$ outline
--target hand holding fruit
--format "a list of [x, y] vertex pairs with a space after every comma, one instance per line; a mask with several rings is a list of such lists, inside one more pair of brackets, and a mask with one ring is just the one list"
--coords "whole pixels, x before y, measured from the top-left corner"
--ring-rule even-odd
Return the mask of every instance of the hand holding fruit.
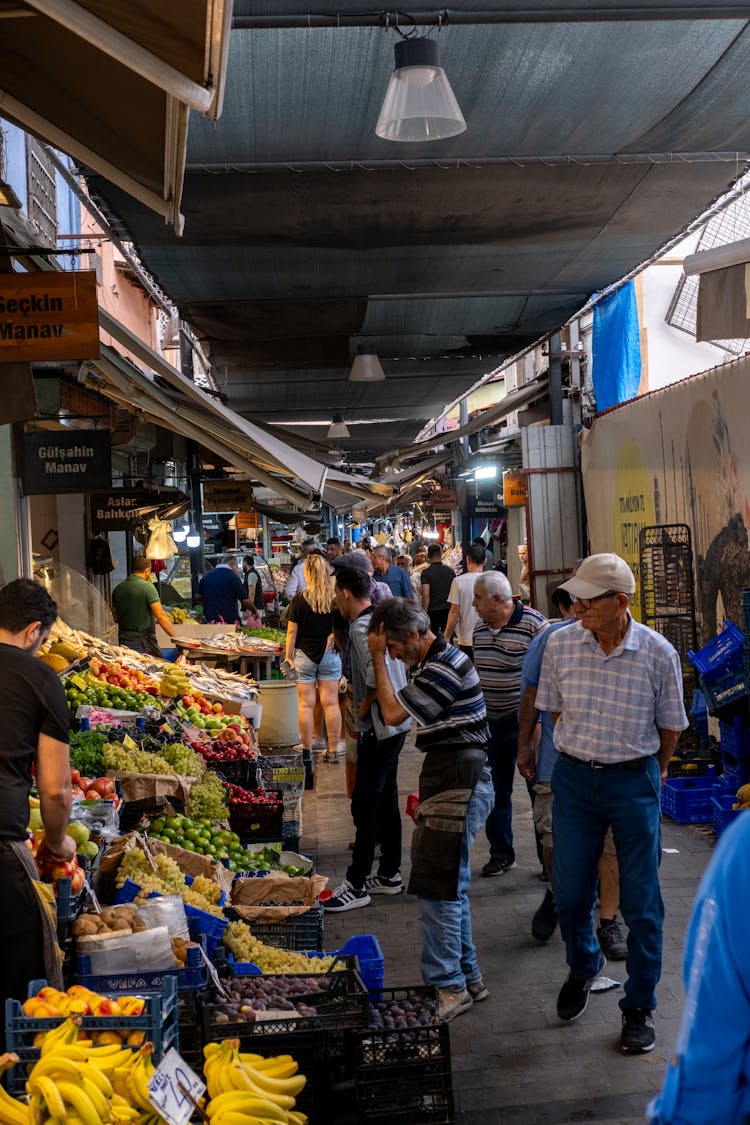
[[[45, 871], [60, 865], [68, 864], [75, 859], [77, 845], [72, 836], [65, 834], [60, 842], [51, 841], [46, 834], [37, 851], [37, 862], [40, 869]], [[72, 872], [65, 871], [56, 877], [71, 875]]]

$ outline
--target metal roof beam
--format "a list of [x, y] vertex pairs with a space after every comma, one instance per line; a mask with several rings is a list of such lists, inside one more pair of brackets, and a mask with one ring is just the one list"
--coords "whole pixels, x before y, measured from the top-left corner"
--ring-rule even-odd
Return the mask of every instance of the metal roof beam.
[[493, 11], [464, 11], [447, 8], [407, 15], [403, 12], [374, 11], [358, 13], [344, 12], [337, 14], [299, 13], [276, 15], [234, 15], [233, 28], [247, 30], [375, 27], [470, 25], [474, 26], [529, 23], [535, 24], [613, 22], [649, 22], [669, 20], [750, 20], [750, 3], [744, 2], [716, 4], [704, 3], [674, 5], [654, 0], [650, 5], [589, 6], [561, 4], [555, 6], [535, 7], [531, 5], [499, 8]]

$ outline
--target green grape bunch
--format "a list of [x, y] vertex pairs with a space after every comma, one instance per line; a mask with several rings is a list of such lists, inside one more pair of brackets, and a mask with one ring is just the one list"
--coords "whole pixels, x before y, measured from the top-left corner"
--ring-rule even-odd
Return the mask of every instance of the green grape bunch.
[[214, 821], [226, 820], [229, 815], [227, 800], [227, 791], [219, 776], [210, 770], [206, 770], [200, 782], [190, 788], [186, 813], [194, 819], [208, 819]]
[[310, 958], [305, 954], [273, 947], [262, 942], [253, 935], [249, 926], [241, 921], [229, 923], [224, 932], [223, 943], [238, 961], [254, 963], [264, 974], [307, 973], [327, 972], [333, 968], [344, 968], [343, 964], [338, 963], [334, 966], [334, 957], [321, 954]]

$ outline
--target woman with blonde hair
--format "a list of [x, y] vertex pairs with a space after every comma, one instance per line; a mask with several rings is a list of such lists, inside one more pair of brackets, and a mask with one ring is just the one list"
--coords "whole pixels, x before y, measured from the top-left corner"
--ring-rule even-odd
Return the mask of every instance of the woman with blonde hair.
[[334, 583], [329, 562], [320, 552], [308, 554], [304, 564], [306, 588], [292, 598], [287, 613], [286, 661], [295, 674], [298, 700], [298, 721], [302, 747], [311, 752], [313, 744], [314, 709], [318, 693], [324, 713], [328, 738], [328, 757], [334, 759], [343, 756], [344, 745], [341, 741], [341, 717], [338, 698], [342, 670], [340, 657], [333, 647], [333, 612], [335, 604]]

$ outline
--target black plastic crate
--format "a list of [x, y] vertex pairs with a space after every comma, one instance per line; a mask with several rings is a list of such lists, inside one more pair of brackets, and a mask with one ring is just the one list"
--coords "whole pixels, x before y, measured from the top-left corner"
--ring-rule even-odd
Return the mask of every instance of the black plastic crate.
[[[449, 1028], [448, 1023], [437, 1021], [432, 1024], [405, 1029], [373, 1028], [352, 1034], [355, 1092], [360, 1121], [376, 1121], [384, 1123], [431, 1123], [435, 1125], [451, 1125], [455, 1115], [452, 1085]], [[435, 990], [425, 985], [404, 988], [383, 989], [383, 1002], [412, 1000], [422, 998], [436, 999]]]
[[[259, 923], [244, 919], [250, 927], [255, 938], [274, 947], [294, 951], [322, 950], [324, 946], [323, 942], [324, 928], [324, 909], [316, 904], [303, 914], [293, 915], [283, 922], [277, 923]], [[227, 916], [236, 920], [241, 917], [229, 907], [225, 912]]]
[[[342, 1031], [349, 1029], [363, 1029], [367, 1026], [369, 1006], [368, 994], [357, 972], [350, 968], [325, 974], [310, 974], [317, 983], [324, 979], [327, 988], [315, 993], [300, 992], [299, 997], [308, 1006], [315, 1009], [315, 1015], [294, 1014], [287, 1018], [263, 1018], [254, 1022], [216, 1023], [216, 1017], [221, 1009], [217, 1006], [215, 997], [205, 993], [202, 1002], [204, 1043], [237, 1037], [243, 1046], [255, 1043], [260, 1036], [274, 1040], [279, 1036], [292, 1036], [297, 1032], [316, 1032], [331, 1029]], [[294, 975], [293, 980], [298, 981], [310, 979], [303, 975]], [[265, 975], [265, 981], [274, 981], [274, 975]]]
[[215, 773], [222, 779], [228, 783], [250, 790], [257, 788], [257, 776], [256, 761], [247, 759], [240, 760], [218, 761], [207, 761], [206, 764], [208, 769]]
[[229, 822], [231, 830], [239, 835], [242, 844], [267, 841], [277, 841], [282, 839], [284, 806], [282, 795], [278, 792], [269, 792], [267, 801], [250, 805], [230, 804]]

